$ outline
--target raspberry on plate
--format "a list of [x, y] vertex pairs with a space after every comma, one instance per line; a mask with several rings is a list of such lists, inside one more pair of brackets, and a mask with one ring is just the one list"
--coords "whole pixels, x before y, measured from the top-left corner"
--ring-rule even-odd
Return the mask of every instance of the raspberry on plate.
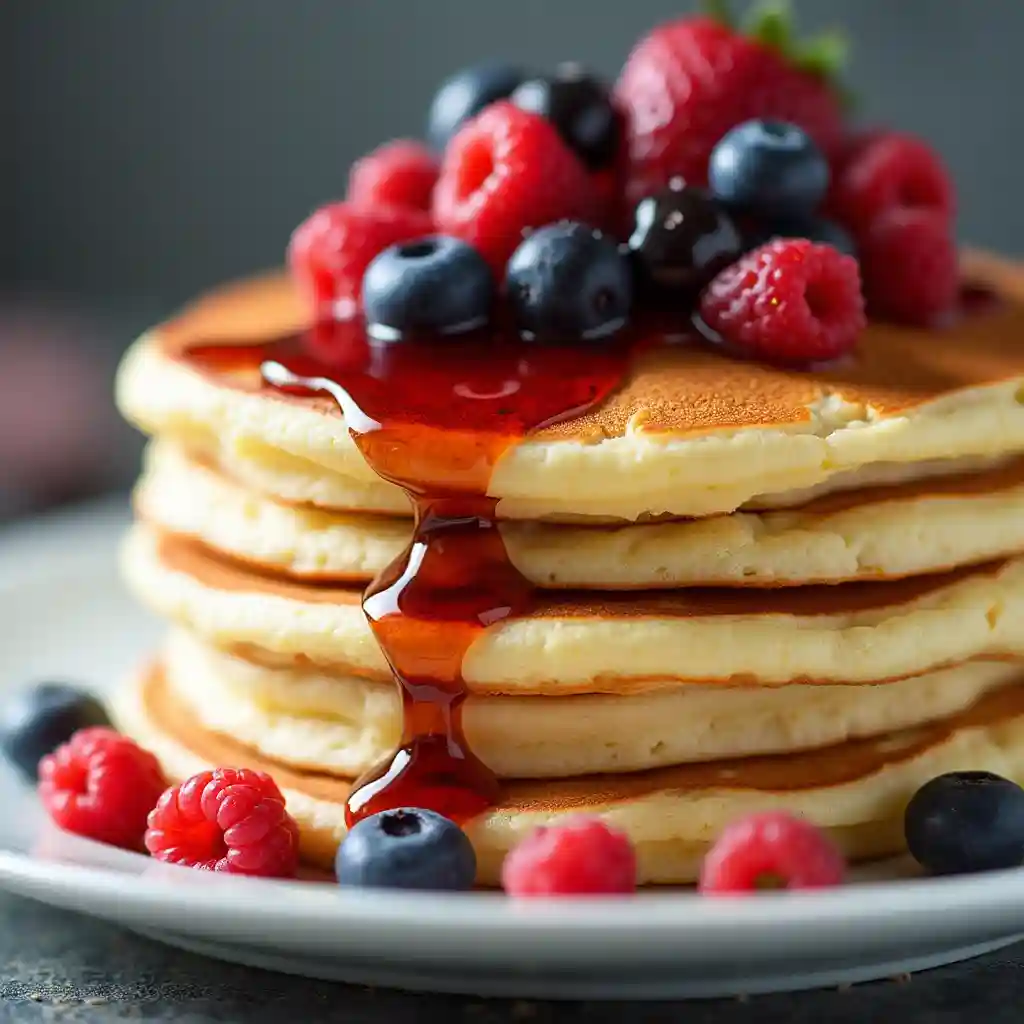
[[128, 738], [107, 727], [94, 727], [77, 731], [68, 742], [40, 760], [38, 792], [43, 805], [55, 823], [65, 831], [131, 850], [141, 848], [147, 817], [167, 784], [155, 757]]
[[753, 892], [769, 881], [788, 889], [806, 889], [830, 887], [841, 884], [846, 870], [843, 857], [824, 833], [808, 822], [783, 812], [764, 812], [739, 820], [725, 829], [706, 856], [702, 867], [699, 888], [703, 894], [715, 895]]
[[433, 215], [439, 230], [468, 242], [484, 255], [499, 280], [503, 278], [507, 260], [529, 230], [563, 219], [589, 221], [597, 211], [591, 179], [580, 161], [564, 143], [556, 128], [540, 115], [522, 110], [506, 100], [493, 104], [461, 128], [449, 144], [443, 158], [439, 180], [434, 191]]
[[897, 208], [925, 210], [938, 214], [948, 223], [953, 219], [955, 208], [955, 193], [949, 173], [934, 150], [923, 142], [909, 135], [891, 132], [871, 135], [856, 149], [837, 177], [830, 200], [836, 218], [861, 238], [880, 217]]
[[505, 892], [514, 897], [607, 895], [634, 893], [637, 871], [635, 851], [628, 837], [596, 817], [578, 816], [552, 826], [538, 828], [507, 855], [502, 868], [502, 881]]
[[350, 202], [338, 202], [319, 208], [293, 232], [288, 251], [288, 261], [292, 274], [309, 299], [317, 316], [346, 318], [356, 314], [364, 271], [375, 256], [390, 245], [431, 234], [432, 228], [430, 216], [421, 210], [384, 206], [374, 207], [360, 206]]
[[734, 348], [773, 362], [812, 362], [834, 358], [849, 350], [866, 324], [858, 261], [830, 246], [803, 239], [777, 239], [750, 252], [722, 272], [709, 285], [701, 298], [700, 314], [705, 323]]
[[860, 255], [868, 308], [873, 315], [917, 326], [931, 326], [955, 306], [959, 291], [959, 262], [955, 241], [944, 213], [938, 210], [898, 208], [879, 218], [861, 240]]
[[802, 128], [828, 157], [835, 150], [843, 135], [843, 116], [839, 93], [831, 86], [825, 61], [813, 69], [801, 67], [800, 50], [789, 37], [789, 26], [776, 17], [755, 26], [751, 35], [744, 35], [716, 19], [705, 17], [683, 17], [659, 26], [639, 42], [627, 60], [616, 87], [616, 98], [627, 114], [627, 138], [629, 165], [628, 198], [634, 203], [666, 186], [673, 176], [681, 176], [690, 185], [707, 185], [708, 161], [713, 148], [730, 129], [752, 119], [784, 121]]
[[347, 200], [357, 205], [406, 207], [426, 211], [430, 209], [432, 193], [438, 176], [439, 164], [434, 154], [423, 144], [414, 140], [400, 139], [384, 144], [354, 163], [349, 176]]
[[166, 862], [204, 870], [267, 877], [292, 877], [298, 868], [299, 827], [285, 809], [285, 800], [274, 781], [265, 773], [248, 769], [219, 768], [195, 775], [186, 781], [165, 791], [150, 814], [145, 839], [146, 847], [154, 858]]

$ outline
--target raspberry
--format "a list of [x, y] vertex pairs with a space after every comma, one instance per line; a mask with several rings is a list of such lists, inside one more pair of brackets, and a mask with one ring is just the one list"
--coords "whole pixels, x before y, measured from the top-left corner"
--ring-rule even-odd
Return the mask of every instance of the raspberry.
[[38, 791], [44, 807], [57, 825], [66, 831], [113, 845], [133, 849], [141, 847], [147, 816], [167, 784], [155, 757], [126, 737], [106, 727], [95, 727], [77, 731], [68, 742], [40, 760]]
[[601, 818], [579, 816], [553, 826], [539, 828], [519, 844], [505, 859], [502, 870], [503, 887], [509, 895], [523, 897], [554, 895], [597, 895], [633, 893], [636, 888], [636, 856], [628, 836], [608, 826]]
[[787, 41], [779, 36], [777, 22], [771, 31], [776, 45], [766, 45], [709, 18], [684, 17], [659, 26], [640, 41], [628, 58], [616, 86], [615, 96], [626, 112], [629, 171], [626, 196], [631, 204], [662, 189], [674, 176], [681, 176], [690, 185], [707, 185], [708, 159], [715, 144], [732, 128], [753, 118], [793, 123], [809, 134], [827, 156], [831, 156], [843, 136], [843, 117], [838, 95], [824, 75], [804, 71], [786, 57]]
[[955, 306], [959, 290], [958, 252], [948, 223], [942, 212], [923, 209], [894, 209], [878, 220], [860, 243], [860, 255], [868, 307], [873, 315], [913, 325], [929, 326]]
[[444, 153], [439, 180], [434, 191], [433, 214], [439, 230], [469, 242], [485, 256], [500, 281], [504, 277], [505, 264], [528, 230], [563, 219], [589, 220], [596, 211], [592, 184], [583, 166], [546, 119], [503, 101], [491, 105], [460, 129]]
[[948, 223], [953, 219], [955, 202], [954, 191], [949, 175], [937, 154], [922, 141], [907, 135], [895, 133], [877, 133], [852, 146], [852, 153], [838, 175], [831, 201], [837, 218], [858, 237], [862, 237], [881, 216], [895, 208], [924, 209], [939, 213]]
[[166, 790], [150, 814], [145, 839], [146, 848], [158, 860], [203, 870], [268, 877], [293, 877], [297, 869], [299, 833], [297, 824], [286, 811], [284, 798], [274, 781], [265, 773], [246, 769], [219, 768], [197, 774], [179, 785]]
[[832, 359], [850, 349], [866, 323], [858, 262], [828, 245], [814, 243], [805, 239], [777, 239], [752, 251], [724, 270], [709, 284], [701, 299], [700, 312], [702, 319], [732, 345], [764, 358], [782, 362]]
[[787, 889], [811, 889], [838, 885], [843, 881], [845, 867], [843, 857], [824, 833], [806, 821], [782, 812], [766, 812], [752, 815], [733, 824], [724, 830], [706, 856], [702, 867], [699, 888], [702, 893], [710, 895], [744, 893], [756, 890], [762, 882], [778, 881]]
[[320, 208], [296, 229], [289, 244], [288, 259], [292, 273], [309, 298], [318, 317], [335, 316], [340, 319], [352, 316], [357, 310], [362, 278], [367, 266], [379, 252], [393, 244], [430, 234], [432, 225], [429, 215], [422, 211], [392, 207], [361, 207], [349, 202], [338, 202]]
[[381, 146], [355, 162], [350, 172], [347, 195], [348, 201], [358, 205], [406, 207], [426, 211], [430, 208], [433, 188], [438, 176], [438, 161], [431, 151], [421, 143], [411, 140], [395, 140]]

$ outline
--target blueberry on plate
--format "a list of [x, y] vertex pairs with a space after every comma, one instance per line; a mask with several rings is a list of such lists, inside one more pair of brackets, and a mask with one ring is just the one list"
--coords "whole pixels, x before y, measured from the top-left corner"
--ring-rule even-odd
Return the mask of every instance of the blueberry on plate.
[[432, 102], [428, 117], [428, 140], [440, 152], [462, 124], [491, 103], [509, 97], [524, 78], [520, 69], [498, 62], [489, 62], [460, 70], [442, 83]]
[[336, 876], [339, 884], [349, 886], [434, 891], [458, 891], [472, 889], [476, 874], [476, 856], [469, 839], [461, 829], [450, 820], [432, 811], [418, 808], [406, 808], [380, 812], [357, 823], [347, 834], [339, 847], [336, 858]]
[[640, 201], [634, 212], [634, 227], [627, 244], [633, 255], [643, 283], [657, 292], [690, 299], [722, 270], [739, 258], [744, 248], [740, 233], [729, 214], [703, 189], [685, 186], [680, 179], [674, 179], [667, 188]]
[[953, 874], [1012, 868], [1024, 864], [1024, 789], [1008, 779], [984, 771], [959, 771], [938, 776], [920, 788], [907, 806], [904, 823], [906, 840], [911, 855], [932, 874]]
[[92, 694], [72, 686], [59, 683], [43, 683], [16, 693], [0, 710], [0, 750], [28, 781], [36, 781], [39, 761], [69, 739], [80, 729], [111, 724], [103, 704]]
[[624, 326], [629, 316], [633, 298], [632, 263], [615, 242], [590, 226], [576, 222], [563, 221], [534, 231], [519, 246], [509, 260], [506, 275], [506, 289], [510, 306], [521, 334], [527, 341], [562, 342], [603, 338], [613, 334]]
[[488, 322], [495, 291], [493, 276], [487, 263], [473, 247], [458, 239], [442, 235], [433, 235], [393, 245], [379, 253], [368, 266], [362, 282], [362, 305], [368, 333], [379, 340], [393, 341], [409, 333], [457, 334], [482, 327]]
[[811, 138], [799, 127], [785, 122], [753, 120], [741, 124], [729, 131], [715, 146], [710, 157], [708, 176], [712, 193], [721, 201], [734, 208], [752, 212], [764, 218], [797, 217], [810, 216], [818, 207], [826, 192], [829, 181], [829, 168], [825, 158]]
[[754, 225], [749, 233], [745, 235], [745, 249], [755, 248], [776, 238], [805, 238], [813, 242], [829, 245], [841, 252], [853, 256], [857, 255], [856, 246], [851, 236], [839, 225], [833, 221], [812, 217], [783, 219], [765, 224], [761, 223]]
[[613, 104], [608, 90], [599, 80], [590, 75], [578, 64], [567, 63], [560, 65], [552, 77], [530, 79], [519, 85], [511, 95], [511, 102], [521, 109], [541, 115], [551, 122], [569, 148], [573, 150], [585, 165], [592, 170], [598, 170], [611, 164], [618, 150], [622, 132], [621, 118]]

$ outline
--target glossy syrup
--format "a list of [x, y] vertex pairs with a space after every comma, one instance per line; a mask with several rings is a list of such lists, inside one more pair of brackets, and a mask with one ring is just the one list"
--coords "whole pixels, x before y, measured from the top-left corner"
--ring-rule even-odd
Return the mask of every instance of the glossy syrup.
[[356, 782], [345, 809], [349, 825], [378, 811], [401, 806], [428, 807], [461, 823], [493, 805], [499, 794], [497, 779], [469, 749], [460, 724], [467, 689], [462, 675], [465, 655], [475, 640], [491, 625], [530, 611], [535, 590], [510, 562], [496, 520], [496, 500], [487, 494], [496, 463], [509, 448], [529, 433], [587, 411], [608, 396], [622, 382], [633, 345], [622, 337], [605, 346], [531, 346], [500, 330], [446, 340], [411, 339], [386, 346], [369, 342], [358, 322], [320, 324], [308, 332], [256, 345], [206, 345], [189, 348], [188, 359], [215, 369], [261, 369], [264, 386], [298, 397], [330, 396], [341, 409], [354, 440], [371, 468], [381, 477], [403, 488], [413, 502], [416, 529], [408, 549], [364, 592], [363, 609], [399, 685], [403, 702], [403, 732], [395, 755]]

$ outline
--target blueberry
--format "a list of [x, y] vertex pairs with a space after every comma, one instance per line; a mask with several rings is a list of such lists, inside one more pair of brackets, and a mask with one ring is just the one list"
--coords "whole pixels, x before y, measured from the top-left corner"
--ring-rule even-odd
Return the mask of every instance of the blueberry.
[[813, 242], [827, 244], [848, 255], [857, 256], [856, 247], [851, 236], [839, 225], [835, 222], [819, 218], [791, 218], [755, 225], [745, 237], [745, 248], [751, 249], [776, 238], [806, 238]]
[[489, 318], [495, 290], [494, 280], [488, 264], [474, 248], [461, 240], [441, 235], [435, 235], [393, 245], [379, 253], [368, 266], [362, 282], [362, 302], [368, 333], [382, 340], [394, 340], [407, 333], [419, 331], [446, 334], [460, 333], [483, 326]]
[[1024, 864], [1024, 789], [1013, 782], [991, 773], [978, 771], [960, 771], [937, 776], [919, 789], [905, 811], [905, 835], [910, 852], [920, 864], [934, 874], [951, 874], [1011, 868]]
[[702, 189], [684, 186], [680, 179], [675, 179], [665, 190], [641, 200], [635, 209], [633, 230], [627, 244], [634, 256], [642, 281], [656, 292], [691, 298], [719, 272], [738, 258], [743, 249], [740, 232], [727, 212]]
[[476, 857], [473, 847], [464, 832], [450, 820], [432, 811], [413, 807], [381, 812], [358, 822], [348, 833], [339, 847], [336, 858], [336, 874], [339, 885], [414, 890], [454, 891], [472, 889], [476, 873]]
[[632, 268], [629, 260], [616, 243], [591, 227], [580, 223], [564, 221], [540, 229], [529, 235], [514, 252], [507, 266], [506, 287], [510, 304], [521, 334], [527, 340], [561, 342], [602, 338], [613, 334], [625, 324], [631, 309], [633, 294]]
[[0, 750], [27, 780], [36, 781], [39, 760], [69, 739], [78, 730], [89, 727], [110, 725], [110, 720], [102, 703], [92, 694], [69, 685], [58, 683], [44, 683], [16, 693], [0, 712]]
[[797, 126], [782, 122], [752, 120], [733, 128], [715, 145], [710, 158], [708, 177], [713, 194], [731, 207], [754, 212], [765, 218], [808, 216], [814, 212], [825, 195], [830, 180], [827, 161], [811, 138]]
[[443, 82], [432, 101], [428, 117], [428, 138], [432, 146], [439, 151], [444, 149], [450, 139], [462, 124], [491, 103], [508, 97], [517, 88], [524, 76], [520, 70], [502, 63], [490, 62], [466, 68], [456, 73]]
[[567, 63], [560, 66], [553, 77], [530, 79], [519, 85], [511, 95], [511, 101], [521, 109], [543, 116], [553, 124], [565, 142], [592, 171], [608, 166], [613, 161], [618, 150], [622, 131], [621, 117], [611, 102], [610, 95], [606, 87], [576, 64]]

